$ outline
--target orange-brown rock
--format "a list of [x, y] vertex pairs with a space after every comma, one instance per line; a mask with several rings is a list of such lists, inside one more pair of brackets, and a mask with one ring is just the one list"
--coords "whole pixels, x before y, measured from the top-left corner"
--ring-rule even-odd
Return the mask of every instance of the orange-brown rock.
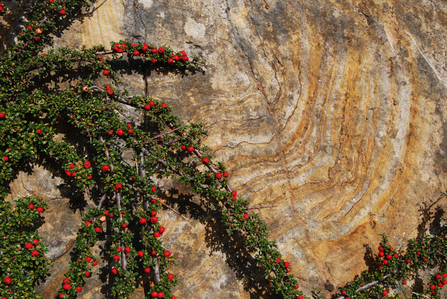
[[[326, 298], [366, 268], [369, 256], [376, 253], [380, 233], [386, 232], [395, 248], [404, 248], [407, 240], [416, 236], [422, 210], [446, 205], [447, 200], [438, 196], [446, 188], [447, 156], [447, 74], [445, 49], [447, 45], [447, 7], [444, 1], [313, 0], [309, 1], [240, 0], [157, 1], [147, 0], [124, 1], [110, 0], [98, 3], [93, 13], [76, 22], [55, 40], [55, 46], [108, 45], [110, 40], [124, 39], [169, 46], [206, 59], [209, 65], [205, 73], [181, 74], [156, 69], [132, 59], [123, 64], [123, 85], [136, 94], [148, 94], [166, 101], [185, 121], [206, 122], [210, 135], [205, 141], [219, 161], [224, 161], [229, 170], [232, 186], [254, 205], [273, 204], [277, 207], [259, 212], [268, 225], [271, 235], [307, 294], [316, 286]], [[241, 240], [230, 240], [216, 219], [213, 210], [197, 198], [190, 199], [188, 191], [175, 182], [163, 185], [166, 201], [190, 218], [188, 222], [166, 209], [160, 217], [167, 229], [163, 239], [181, 267], [171, 269], [184, 283], [174, 290], [177, 298], [275, 298], [252, 256], [243, 247]], [[46, 170], [36, 167], [33, 175], [20, 175], [12, 185], [12, 198], [26, 193], [47, 198], [50, 206], [45, 223], [40, 230], [50, 247], [49, 255], [56, 265], [51, 277], [38, 288], [48, 298], [54, 295], [68, 266], [69, 254], [84, 209], [70, 206], [70, 195], [56, 192], [63, 179], [46, 180]], [[101, 286], [107, 283], [95, 276], [88, 282], [79, 298], [103, 298]], [[144, 290], [140, 288], [133, 298], [143, 298]]]

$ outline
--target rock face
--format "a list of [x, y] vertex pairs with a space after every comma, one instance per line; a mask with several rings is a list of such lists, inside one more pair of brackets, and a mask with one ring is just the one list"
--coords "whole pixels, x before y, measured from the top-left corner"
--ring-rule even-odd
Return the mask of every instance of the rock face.
[[[447, 156], [447, 55], [447, 4], [443, 1], [398, 0], [394, 1], [362, 0], [305, 1], [297, 0], [198, 0], [194, 1], [146, 0], [110, 0], [98, 3], [93, 13], [76, 22], [54, 40], [54, 47], [104, 44], [121, 39], [167, 45], [205, 58], [209, 65], [205, 73], [181, 74], [166, 72], [132, 61], [122, 65], [123, 84], [134, 94], [149, 94], [165, 101], [186, 121], [206, 122], [210, 135], [205, 141], [219, 161], [223, 161], [230, 170], [232, 186], [254, 205], [277, 205], [272, 209], [264, 209], [259, 212], [268, 225], [271, 235], [307, 294], [316, 286], [326, 298], [367, 267], [371, 247], [376, 252], [380, 233], [387, 232], [394, 247], [403, 248], [407, 240], [417, 235], [421, 211], [446, 205], [447, 200], [438, 196], [446, 188]], [[174, 182], [163, 186], [166, 200], [192, 220], [187, 222], [167, 209], [160, 218], [167, 230], [163, 240], [181, 267], [171, 269], [184, 283], [175, 289], [176, 298], [274, 298], [255, 261], [239, 242], [229, 240], [208, 206], [187, 195], [187, 190]], [[57, 177], [46, 182], [46, 168], [36, 167], [33, 175], [21, 175], [12, 184], [12, 199], [24, 194], [44, 196], [50, 204], [45, 223], [40, 229], [51, 249], [49, 253], [55, 264], [51, 277], [39, 286], [39, 291], [47, 298], [54, 298], [70, 259], [69, 253], [78, 228], [83, 209], [70, 206], [70, 197], [57, 191], [63, 180]], [[103, 298], [102, 287], [107, 282], [94, 274], [78, 298]], [[142, 287], [133, 298], [145, 298]]]

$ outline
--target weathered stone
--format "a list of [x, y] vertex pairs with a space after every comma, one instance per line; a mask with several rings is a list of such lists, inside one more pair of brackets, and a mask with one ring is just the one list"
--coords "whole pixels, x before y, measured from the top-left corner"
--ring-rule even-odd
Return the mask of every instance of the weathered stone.
[[[124, 1], [110, 0], [98, 3], [93, 14], [77, 21], [56, 40], [53, 46], [107, 45], [112, 40], [126, 39], [160, 45], [165, 44], [205, 58], [209, 65], [205, 73], [182, 74], [156, 69], [132, 60], [122, 63], [123, 85], [135, 94], [148, 94], [166, 101], [183, 120], [207, 123], [210, 134], [205, 141], [218, 160], [225, 162], [231, 174], [231, 185], [254, 205], [275, 204], [276, 208], [259, 211], [280, 249], [307, 295], [316, 286], [327, 297], [367, 267], [368, 254], [376, 252], [379, 233], [386, 232], [395, 248], [403, 248], [407, 239], [416, 237], [422, 203], [430, 207], [445, 206], [446, 198], [438, 199], [439, 192], [446, 188], [447, 156], [446, 62], [447, 6], [443, 1], [346, 1], [250, 1], [238, 0], [158, 1], [146, 0]], [[184, 283], [174, 290], [177, 298], [274, 298], [253, 258], [245, 251], [240, 240], [230, 241], [214, 218], [213, 210], [197, 199], [189, 199], [188, 190], [173, 182], [162, 187], [167, 192], [166, 200], [192, 220], [187, 222], [167, 209], [160, 217], [167, 230], [163, 239], [181, 267], [171, 269]], [[56, 192], [61, 179], [43, 180], [46, 172], [39, 167], [33, 177], [22, 175], [12, 184], [12, 197], [33, 194], [48, 198], [50, 207], [40, 232], [51, 247], [49, 257], [56, 260], [52, 276], [38, 289], [48, 298], [54, 295], [68, 266], [69, 252], [80, 222], [80, 211], [67, 206], [70, 196], [62, 196]], [[100, 279], [94, 274], [79, 298], [103, 298]], [[134, 298], [144, 298], [143, 290], [139, 289]], [[179, 188], [180, 195], [173, 190]]]

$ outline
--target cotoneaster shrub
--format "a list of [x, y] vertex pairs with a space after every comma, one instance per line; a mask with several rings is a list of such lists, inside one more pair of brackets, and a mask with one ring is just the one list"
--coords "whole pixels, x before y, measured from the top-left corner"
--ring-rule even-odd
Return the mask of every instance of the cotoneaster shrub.
[[[154, 272], [154, 281], [145, 298], [175, 298], [171, 291], [179, 282], [173, 274], [167, 272], [167, 267], [174, 263], [174, 257], [162, 241], [164, 230], [157, 218], [162, 204], [159, 199], [156, 176], [179, 180], [216, 206], [222, 216], [221, 221], [229, 235], [238, 232], [245, 237], [245, 245], [254, 255], [272, 290], [282, 298], [305, 298], [294, 275], [290, 274], [290, 263], [283, 260], [274, 241], [270, 241], [267, 226], [249, 207], [249, 202], [238, 197], [237, 192], [228, 185], [229, 174], [223, 163], [214, 160], [206, 146], [201, 145], [200, 141], [207, 133], [202, 124], [184, 123], [173, 113], [167, 104], [146, 95], [131, 95], [117, 87], [119, 76], [113, 67], [116, 60], [127, 59], [183, 72], [194, 71], [206, 66], [199, 56], [190, 57], [185, 51], [177, 51], [165, 46], [127, 41], [111, 42], [111, 49], [101, 45], [79, 50], [64, 48], [44, 52], [45, 45], [51, 41], [51, 33], [60, 28], [62, 21], [89, 7], [90, 2], [69, 0], [48, 0], [33, 2], [26, 25], [18, 36], [18, 42], [10, 46], [0, 60], [0, 135], [0, 195], [2, 199], [0, 230], [0, 298], [41, 298], [33, 289], [39, 279], [45, 279], [50, 263], [45, 256], [47, 248], [35, 229], [35, 222], [44, 221], [42, 214], [47, 207], [42, 199], [28, 197], [17, 200], [13, 206], [5, 202], [9, 183], [14, 177], [20, 164], [32, 163], [43, 157], [56, 161], [61, 175], [82, 191], [86, 189], [99, 196], [93, 198], [96, 206], [85, 213], [81, 230], [78, 234], [73, 252], [76, 257], [70, 264], [64, 280], [60, 282], [59, 298], [76, 298], [99, 260], [90, 250], [107, 233], [111, 233], [112, 243], [104, 254], [113, 261], [109, 265], [110, 277], [113, 281], [111, 295], [117, 298], [128, 298], [135, 291], [137, 278], [145, 273]], [[398, 282], [413, 277], [418, 270], [429, 266], [438, 267], [439, 271], [424, 292], [424, 296], [438, 297], [446, 277], [444, 266], [447, 253], [444, 226], [440, 237], [425, 236], [423, 242], [410, 241], [407, 253], [394, 251], [384, 234], [377, 260], [383, 263], [378, 271], [372, 273], [364, 272], [339, 291], [346, 298], [387, 297], [389, 288]], [[60, 123], [68, 125], [73, 134], [84, 135], [87, 151], [83, 152], [75, 145], [80, 140], [56, 141]], [[76, 71], [79, 76], [65, 90], [46, 88], [45, 84], [69, 71]], [[125, 111], [125, 105], [140, 112], [150, 123], [149, 129], [135, 123]], [[132, 150], [134, 164], [123, 159], [123, 151]], [[1, 2], [0, 15], [8, 13], [7, 7]], [[134, 242], [137, 233], [140, 244]]]

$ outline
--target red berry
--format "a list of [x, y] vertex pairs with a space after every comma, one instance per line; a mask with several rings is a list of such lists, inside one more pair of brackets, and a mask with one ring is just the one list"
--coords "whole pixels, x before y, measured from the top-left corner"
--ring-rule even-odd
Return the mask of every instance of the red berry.
[[383, 296], [387, 296], [388, 295], [388, 291], [386, 290], [384, 290], [383, 295]]
[[123, 186], [120, 184], [116, 184], [115, 187], [115, 191], [119, 192], [117, 191], [122, 190]]
[[91, 163], [89, 161], [85, 161], [84, 163], [84, 167], [86, 168], [90, 168], [91, 167]]
[[77, 288], [76, 286], [76, 292], [81, 292], [82, 291], [82, 287], [78, 286]]
[[43, 213], [44, 211], [45, 210], [41, 207], [39, 207], [35, 210], [39, 213]]
[[34, 257], [39, 255], [39, 252], [37, 250], [33, 250], [31, 253], [31, 257], [32, 255]]
[[29, 204], [28, 207], [30, 209], [34, 209], [34, 205], [33, 204]]
[[171, 64], [175, 61], [171, 58], [169, 58], [168, 61], [169, 64]]
[[4, 283], [8, 285], [11, 284], [12, 280], [10, 277], [6, 277], [4, 280]]
[[0, 112], [0, 118], [4, 118], [5, 117], [5, 113], [4, 112]]
[[96, 262], [95, 260], [92, 265], [95, 266], [98, 264], [97, 260]]
[[429, 288], [433, 290], [435, 290], [436, 286], [434, 285], [430, 285], [430, 287]]
[[166, 105], [168, 104], [163, 103], [161, 104], [161, 108], [169, 107]]
[[410, 262], [411, 264], [411, 260], [408, 259], [408, 260], [405, 261], [409, 264]]
[[151, 253], [152, 255], [156, 255], [156, 251], [152, 251]]
[[284, 264], [285, 268], [289, 268], [290, 266], [290, 262], [284, 262]]
[[193, 152], [194, 151], [194, 147], [190, 146], [189, 148], [188, 146], [188, 152]]
[[139, 51], [134, 51], [133, 54], [135, 56], [139, 56], [140, 55]]
[[155, 192], [156, 191], [156, 187], [154, 185], [151, 189], [152, 192]]
[[443, 273], [445, 274], [442, 274], [443, 278], [447, 278], [447, 273]]
[[157, 238], [161, 236], [159, 232], [155, 232], [154, 235], [155, 238]]
[[155, 103], [152, 101], [150, 101], [149, 104], [151, 106], [155, 106]]
[[418, 250], [417, 253], [417, 255], [420, 255], [421, 254]]
[[9, 160], [9, 158], [5, 156], [4, 155], [3, 159], [5, 162]]
[[85, 225], [88, 226], [90, 226], [92, 223], [89, 221], [85, 221]]
[[68, 279], [70, 278], [65, 278], [63, 282], [65, 283], [63, 284], [68, 284], [70, 280]]
[[151, 223], [155, 224], [156, 223], [158, 222], [158, 218], [156, 217], [151, 217], [150, 219]]
[[66, 13], [66, 11], [64, 10], [60, 10], [60, 14], [63, 15], [67, 14]]
[[160, 53], [160, 54], [164, 52], [165, 51], [164, 47], [159, 47], [158, 49], [158, 53]]
[[378, 249], [379, 251], [383, 251], [384, 250], [382, 246], [379, 246]]
[[237, 196], [237, 191], [235, 190], [233, 190], [232, 193], [233, 196]]
[[[65, 295], [64, 294], [60, 294], [59, 297], [59, 298], [63, 298]], [[49, 0], [52, 1], [54, 0]], [[6, 299], [6, 298], [5, 297], [5, 299]]]
[[137, 254], [142, 257], [144, 256], [144, 255], [143, 251], [138, 251]]
[[107, 76], [108, 75], [111, 73], [107, 70], [104, 70], [103, 73], [103, 75]]
[[102, 167], [102, 171], [105, 172], [106, 172], [110, 171], [110, 167], [107, 165], [103, 165]]
[[383, 262], [386, 266], [388, 264], [388, 260], [383, 260]]
[[90, 276], [90, 272], [86, 271], [85, 272], [85, 276], [88, 277]]
[[184, 62], [188, 62], [189, 60], [189, 58], [185, 56], [184, 55], [183, 60]]
[[447, 280], [444, 280], [442, 281], [443, 285], [447, 285]]
[[443, 277], [439, 274], [437, 274], [436, 277], [437, 280], [439, 280]]
[[37, 134], [41, 134], [41, 129], [37, 129], [36, 132]]
[[157, 53], [157, 49], [156, 48], [152, 48], [151, 53]]
[[164, 254], [164, 255], [167, 259], [171, 254], [171, 252], [169, 251], [165, 251]]
[[229, 173], [227, 172], [226, 172], [222, 175], [226, 178], [230, 177], [229, 176]]
[[113, 95], [114, 93], [115, 92], [111, 89], [110, 89], [107, 91], [108, 95]]
[[30, 249], [33, 248], [33, 244], [29, 243], [26, 243], [25, 246], [26, 249]]
[[124, 130], [121, 129], [117, 130], [117, 134], [118, 136], [122, 136], [124, 132], [122, 131]]
[[98, 58], [99, 61], [103, 61], [103, 57], [100, 55]]
[[394, 258], [398, 258], [398, 256], [396, 253], [394, 254], [393, 255]]
[[155, 58], [150, 61], [155, 64], [157, 61]]
[[276, 263], [280, 263], [281, 261], [280, 257], [279, 259], [278, 257], [275, 261]]
[[127, 226], [126, 222], [125, 224], [124, 222], [122, 225], [122, 228], [126, 228]]
[[386, 258], [390, 260], [391, 258], [392, 260], [392, 256], [391, 255], [387, 255]]
[[67, 283], [65, 283], [63, 287], [63, 289], [68, 290], [71, 288], [71, 285]]
[[145, 268], [144, 271], [146, 273], [150, 273], [150, 268]]
[[165, 293], [161, 292], [157, 294], [159, 295], [156, 297], [160, 298], [163, 298], [164, 296], [164, 294]]
[[168, 274], [168, 276], [167, 276], [169, 280], [173, 280], [174, 276], [173, 274]]
[[444, 286], [440, 281], [438, 284], [438, 287], [442, 288]]
[[144, 108], [146, 110], [150, 110], [150, 106], [149, 105], [145, 105]]
[[164, 227], [160, 227], [159, 230], [160, 233], [164, 233], [165, 229]]
[[343, 290], [342, 293], [342, 295], [346, 295], [346, 291]]
[[156, 297], [158, 296], [158, 293], [154, 291], [151, 293], [151, 296], [155, 298]]
[[91, 262], [92, 258], [90, 257], [86, 257], [86, 262], [89, 262], [87, 263]]
[[117, 261], [118, 260], [120, 259], [120, 256], [118, 255], [114, 256], [113, 255], [113, 260]]
[[218, 179], [222, 179], [222, 174], [220, 173], [216, 173], [216, 178]]
[[116, 275], [118, 272], [118, 270], [114, 268], [112, 268], [111, 272]]
[[113, 131], [108, 131], [108, 135], [111, 136], [113, 135]]
[[203, 163], [208, 164], [209, 163], [209, 159], [207, 158], [203, 158], [202, 161]]
[[42, 29], [38, 28], [34, 31], [36, 32], [34, 33], [41, 34], [43, 33]]
[[39, 244], [39, 240], [35, 239], [34, 238], [33, 243], [34, 245], [38, 245]]
[[101, 232], [101, 228], [97, 227], [95, 228], [95, 232], [100, 233]]
[[156, 216], [157, 214], [157, 212], [155, 211], [151, 211], [151, 216]]
[[425, 263], [426, 262], [428, 261], [428, 258], [425, 258], [423, 259]]
[[382, 251], [381, 251], [377, 254], [381, 257], [385, 256], [384, 255], [384, 252]]
[[139, 223], [143, 224], [146, 223], [146, 219], [144, 218], [140, 218]]

